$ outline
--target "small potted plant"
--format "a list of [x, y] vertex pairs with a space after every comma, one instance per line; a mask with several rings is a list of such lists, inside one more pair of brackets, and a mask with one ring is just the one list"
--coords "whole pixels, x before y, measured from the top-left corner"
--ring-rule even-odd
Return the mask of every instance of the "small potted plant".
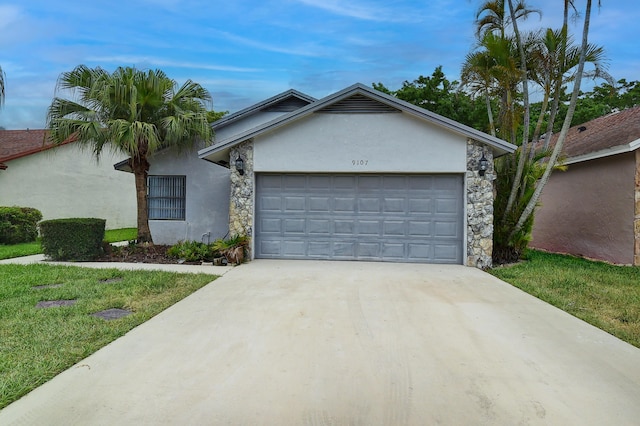
[[222, 239], [216, 240], [213, 244], [213, 249], [225, 257], [230, 264], [239, 264], [244, 261], [245, 251], [249, 244], [249, 237], [242, 235], [237, 235], [227, 239]]

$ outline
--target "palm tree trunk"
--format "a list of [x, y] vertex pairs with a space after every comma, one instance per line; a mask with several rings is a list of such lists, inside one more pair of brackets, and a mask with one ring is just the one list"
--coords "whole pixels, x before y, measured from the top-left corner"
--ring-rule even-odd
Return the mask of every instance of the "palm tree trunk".
[[525, 53], [517, 23], [515, 12], [512, 0], [508, 0], [509, 10], [511, 17], [513, 29], [515, 35], [520, 57], [522, 77], [523, 101], [524, 111], [523, 134], [521, 148], [521, 154], [518, 163], [515, 176], [507, 204], [505, 211], [505, 217], [512, 208], [516, 198], [522, 177], [523, 172], [527, 155], [527, 149], [529, 133], [530, 111], [528, 92], [528, 76]]
[[[588, 46], [588, 36], [591, 12], [592, 0], [587, 0], [582, 37], [581, 53], [572, 94], [567, 114], [565, 117], [562, 128], [555, 146], [544, 173], [538, 184], [534, 193], [519, 219], [511, 234], [510, 238], [518, 232], [533, 212], [539, 200], [542, 191], [547, 182], [560, 154], [575, 111], [585, 64], [586, 53]], [[565, 1], [565, 20], [566, 16], [567, 1]]]
[[485, 87], [485, 97], [488, 116], [490, 130], [490, 134], [495, 137], [496, 136], [495, 127], [493, 116], [489, 92]]
[[153, 242], [149, 226], [148, 217], [147, 188], [147, 181], [149, 166], [148, 160], [134, 157], [130, 161], [135, 178], [137, 209], [137, 218], [138, 242], [154, 244]]

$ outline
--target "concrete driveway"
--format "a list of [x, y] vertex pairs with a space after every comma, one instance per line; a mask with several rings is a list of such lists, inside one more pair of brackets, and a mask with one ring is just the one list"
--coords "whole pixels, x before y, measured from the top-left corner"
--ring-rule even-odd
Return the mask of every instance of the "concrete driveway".
[[276, 261], [258, 260], [228, 271], [224, 276], [127, 334], [0, 412], [0, 425], [55, 425], [422, 425], [637, 424], [640, 420], [640, 350], [629, 345], [478, 270], [459, 266], [348, 262]]

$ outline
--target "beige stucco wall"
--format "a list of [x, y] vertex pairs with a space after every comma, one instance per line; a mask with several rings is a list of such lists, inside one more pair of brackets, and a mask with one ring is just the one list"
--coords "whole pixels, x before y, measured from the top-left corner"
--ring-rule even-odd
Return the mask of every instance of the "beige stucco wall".
[[635, 172], [636, 168], [635, 153], [627, 153], [570, 165], [567, 172], [555, 171], [544, 189], [541, 199], [541, 205], [536, 212], [531, 246], [549, 251], [566, 253], [623, 264], [632, 264], [634, 260], [634, 224]]
[[135, 186], [132, 174], [116, 171], [113, 164], [124, 159], [123, 155], [114, 154], [105, 150], [98, 163], [90, 151], [83, 151], [77, 144], [70, 144], [7, 162], [8, 169], [0, 172], [0, 205], [34, 207], [41, 211], [45, 220], [49, 219], [79, 217], [94, 217], [106, 219], [106, 229], [112, 229], [136, 226], [136, 211]]

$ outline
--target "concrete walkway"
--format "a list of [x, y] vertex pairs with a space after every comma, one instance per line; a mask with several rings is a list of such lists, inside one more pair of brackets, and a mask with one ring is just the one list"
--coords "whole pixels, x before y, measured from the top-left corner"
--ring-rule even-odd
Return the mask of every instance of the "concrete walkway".
[[629, 345], [478, 270], [459, 266], [348, 262], [275, 261], [259, 260], [231, 269], [225, 275], [84, 360], [0, 412], [0, 424], [5, 425], [378, 425], [637, 425], [640, 418], [640, 350]]

